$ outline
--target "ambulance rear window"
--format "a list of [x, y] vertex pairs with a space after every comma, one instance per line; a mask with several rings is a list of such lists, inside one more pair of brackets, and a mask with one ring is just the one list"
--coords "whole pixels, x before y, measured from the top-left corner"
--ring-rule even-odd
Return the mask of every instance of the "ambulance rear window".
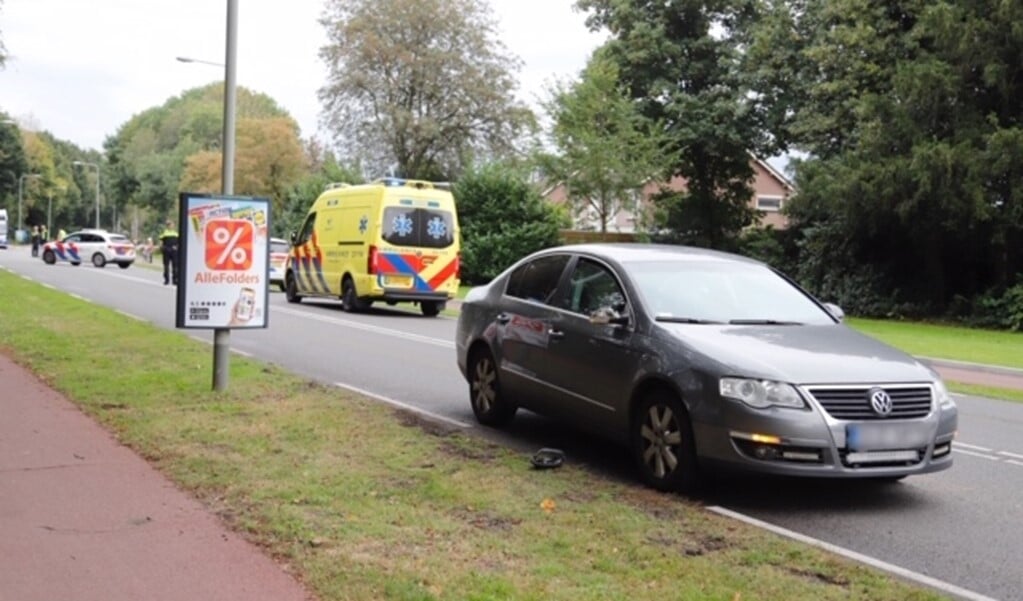
[[396, 206], [385, 208], [382, 229], [383, 239], [393, 245], [432, 248], [445, 248], [454, 244], [454, 218], [450, 211]]

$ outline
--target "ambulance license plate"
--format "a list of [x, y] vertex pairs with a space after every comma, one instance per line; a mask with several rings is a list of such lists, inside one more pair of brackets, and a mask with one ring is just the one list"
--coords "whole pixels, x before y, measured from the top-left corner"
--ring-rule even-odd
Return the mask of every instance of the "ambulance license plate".
[[383, 281], [384, 286], [389, 287], [409, 288], [412, 284], [412, 278], [409, 276], [384, 276]]

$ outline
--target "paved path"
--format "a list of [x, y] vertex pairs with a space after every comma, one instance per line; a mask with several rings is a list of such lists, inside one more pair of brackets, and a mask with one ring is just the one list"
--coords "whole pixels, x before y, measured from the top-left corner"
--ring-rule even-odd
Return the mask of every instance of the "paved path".
[[0, 353], [0, 601], [300, 601], [314, 599], [299, 582], [257, 548], [226, 528], [217, 518], [67, 401], [9, 358]]

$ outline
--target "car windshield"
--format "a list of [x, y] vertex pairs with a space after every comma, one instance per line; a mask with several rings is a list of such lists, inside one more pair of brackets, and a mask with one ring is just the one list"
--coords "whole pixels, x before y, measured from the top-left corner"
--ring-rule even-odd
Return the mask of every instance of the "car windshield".
[[765, 266], [749, 263], [710, 261], [646, 261], [626, 263], [627, 269], [651, 313], [657, 320], [684, 323], [718, 323], [748, 325], [760, 325], [834, 324], [834, 320], [799, 289]]

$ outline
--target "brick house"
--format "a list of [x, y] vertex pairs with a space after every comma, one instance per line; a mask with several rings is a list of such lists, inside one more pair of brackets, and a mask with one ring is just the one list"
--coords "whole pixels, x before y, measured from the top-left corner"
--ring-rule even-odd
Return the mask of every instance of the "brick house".
[[[764, 160], [753, 158], [751, 163], [755, 174], [751, 185], [753, 193], [749, 203], [761, 213], [760, 226], [772, 226], [777, 229], [787, 228], [787, 219], [780, 212], [786, 200], [794, 194], [795, 188], [786, 177]], [[635, 233], [638, 224], [642, 230], [642, 223], [650, 223], [650, 212], [652, 208], [650, 197], [659, 191], [659, 183], [650, 182], [633, 198], [624, 200], [611, 217], [607, 225], [607, 231], [611, 233]], [[573, 228], [580, 231], [600, 231], [599, 215], [591, 207], [577, 215], [573, 215]], [[567, 190], [564, 185], [559, 184], [544, 190], [544, 197], [553, 203], [564, 203], [567, 199]], [[670, 188], [677, 191], [685, 190], [685, 180], [680, 177], [673, 177], [669, 184]]]

